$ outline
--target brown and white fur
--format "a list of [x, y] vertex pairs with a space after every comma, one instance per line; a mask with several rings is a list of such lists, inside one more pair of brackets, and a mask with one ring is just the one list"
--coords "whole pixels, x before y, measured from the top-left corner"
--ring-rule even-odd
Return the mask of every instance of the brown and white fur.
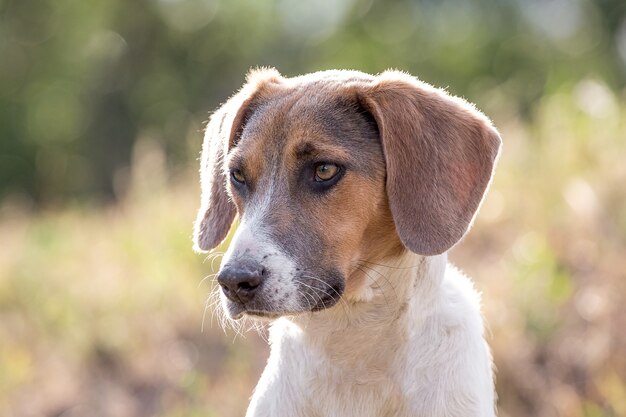
[[243, 88], [213, 114], [207, 128], [201, 162], [202, 202], [195, 228], [196, 249], [210, 251], [225, 238], [237, 214], [240, 223], [221, 264], [218, 280], [225, 313], [234, 320], [247, 316], [270, 320], [271, 355], [248, 408], [247, 417], [410, 416], [495, 416], [494, 391], [490, 351], [484, 340], [479, 297], [469, 280], [447, 262], [446, 252], [467, 232], [490, 181], [500, 145], [499, 135], [488, 119], [468, 103], [401, 72], [389, 71], [373, 76], [354, 71], [325, 71], [287, 79], [271, 68], [251, 71]]

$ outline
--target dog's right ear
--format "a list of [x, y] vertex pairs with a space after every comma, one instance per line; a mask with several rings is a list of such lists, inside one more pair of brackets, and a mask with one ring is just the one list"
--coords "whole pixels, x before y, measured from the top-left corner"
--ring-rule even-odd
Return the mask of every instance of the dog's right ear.
[[226, 187], [227, 175], [224, 165], [224, 156], [228, 153], [229, 145], [235, 143], [251, 113], [253, 106], [252, 104], [267, 84], [280, 82], [281, 77], [280, 73], [274, 69], [262, 69], [250, 70], [246, 78], [246, 83], [239, 92], [232, 97], [212, 115], [206, 129], [203, 143], [201, 159], [200, 176], [202, 192], [201, 204], [194, 227], [194, 250], [201, 252], [206, 252], [218, 246], [226, 237], [236, 214], [236, 208], [231, 200]]

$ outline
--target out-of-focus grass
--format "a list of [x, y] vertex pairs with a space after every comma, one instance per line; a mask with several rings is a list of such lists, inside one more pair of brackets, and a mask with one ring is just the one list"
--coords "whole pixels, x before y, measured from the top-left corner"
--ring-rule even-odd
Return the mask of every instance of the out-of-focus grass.
[[223, 334], [208, 310], [203, 333], [201, 329], [206, 297], [212, 285], [211, 276], [201, 282], [211, 271], [211, 262], [191, 251], [191, 224], [196, 207], [198, 186], [194, 175], [183, 175], [183, 180], [165, 185], [160, 152], [143, 147], [144, 151], [135, 164], [131, 191], [121, 204], [111, 207], [74, 207], [36, 216], [20, 213], [20, 206], [4, 205], [0, 228], [0, 415], [7, 416], [235, 416], [243, 414], [247, 400], [264, 359], [267, 348], [252, 335], [250, 343], [233, 343], [234, 334]]
[[[220, 330], [208, 311], [204, 333], [201, 329], [206, 297], [212, 286], [211, 278], [201, 282], [212, 270], [211, 262], [191, 251], [191, 227], [198, 199], [197, 176], [189, 172], [167, 177], [160, 151], [144, 143], [138, 150], [127, 194], [117, 206], [75, 206], [33, 215], [12, 200], [2, 203], [0, 226], [0, 416], [241, 416], [267, 356], [267, 346], [254, 332], [243, 339]], [[553, 416], [586, 417], [626, 415], [626, 207], [626, 110], [622, 99], [590, 79], [565, 92], [543, 98], [529, 126], [507, 109], [497, 91], [485, 95], [482, 106], [495, 117], [504, 139], [504, 149], [492, 189], [468, 238], [452, 252], [451, 258], [471, 275], [484, 295], [484, 310], [496, 364], [501, 416]]]
[[626, 275], [626, 131], [624, 98], [616, 96], [598, 81], [586, 80], [564, 92], [543, 98], [536, 108], [533, 125], [524, 124], [512, 114], [498, 113], [504, 107], [497, 97], [487, 105], [488, 113], [499, 114], [497, 121], [504, 138], [504, 149], [493, 185], [470, 236], [453, 253], [452, 258], [473, 276], [484, 295], [485, 316], [489, 324], [496, 365], [501, 416], [626, 416]]

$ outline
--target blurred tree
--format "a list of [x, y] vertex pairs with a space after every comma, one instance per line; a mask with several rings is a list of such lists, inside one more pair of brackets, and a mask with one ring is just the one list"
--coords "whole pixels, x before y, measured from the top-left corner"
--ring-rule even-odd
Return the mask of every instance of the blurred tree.
[[169, 163], [176, 166], [196, 157], [205, 113], [214, 108], [240, 85], [249, 66], [272, 65], [287, 75], [329, 68], [355, 68], [375, 73], [390, 67], [406, 70], [435, 85], [450, 86], [451, 91], [480, 103], [493, 88], [501, 90], [516, 109], [530, 118], [535, 101], [547, 91], [555, 91], [589, 75], [603, 79], [614, 88], [623, 88], [626, 81], [626, 56], [615, 53], [621, 44], [626, 51], [626, 4], [621, 0], [591, 0], [422, 1], [322, 0], [307, 3], [297, 0], [139, 0], [135, 1], [111, 0], [0, 0], [0, 196], [18, 193], [40, 204], [62, 202], [73, 196], [113, 196], [115, 177], [121, 178], [129, 163], [132, 146], [139, 136], [148, 136], [165, 146]]

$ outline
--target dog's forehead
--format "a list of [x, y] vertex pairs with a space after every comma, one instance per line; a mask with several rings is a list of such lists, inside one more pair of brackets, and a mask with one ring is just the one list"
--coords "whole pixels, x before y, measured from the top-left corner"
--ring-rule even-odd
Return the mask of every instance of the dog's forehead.
[[294, 90], [291, 94], [269, 98], [252, 110], [251, 115], [244, 128], [238, 145], [239, 151], [244, 158], [263, 158], [267, 160], [295, 152], [300, 144], [309, 142], [344, 147], [346, 143], [346, 139], [354, 128], [350, 115], [350, 106], [348, 101], [340, 96], [329, 94], [305, 87]]

